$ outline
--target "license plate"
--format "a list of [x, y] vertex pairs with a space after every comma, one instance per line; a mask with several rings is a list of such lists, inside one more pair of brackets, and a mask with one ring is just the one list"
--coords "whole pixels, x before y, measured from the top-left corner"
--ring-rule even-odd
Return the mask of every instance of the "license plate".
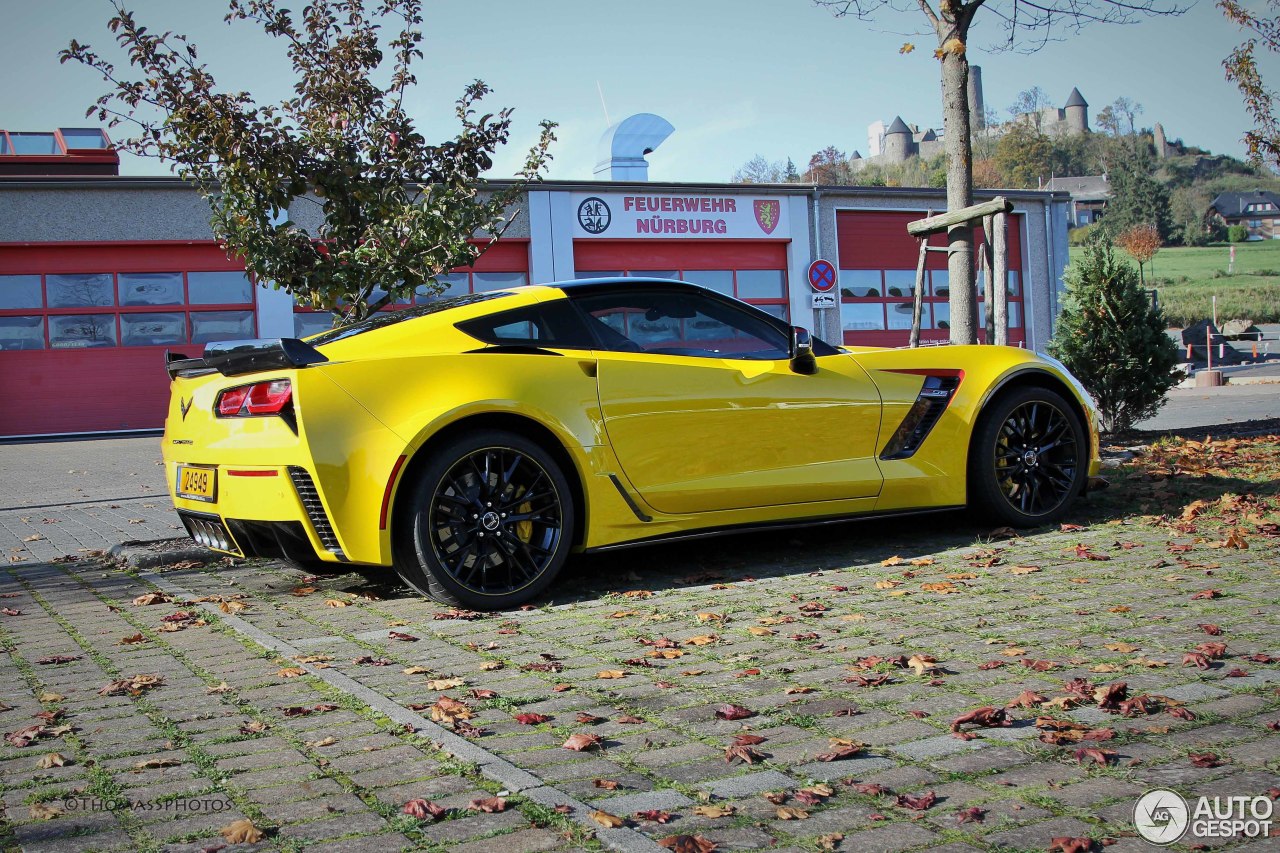
[[179, 465], [177, 469], [177, 495], [183, 498], [215, 503], [217, 483], [216, 477], [217, 473], [216, 468]]

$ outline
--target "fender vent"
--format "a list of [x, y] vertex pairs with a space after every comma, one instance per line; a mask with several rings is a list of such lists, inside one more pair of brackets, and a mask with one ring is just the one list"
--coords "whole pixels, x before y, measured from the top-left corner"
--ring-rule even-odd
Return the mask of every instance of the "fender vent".
[[343, 562], [348, 560], [342, 550], [319, 497], [318, 492], [310, 475], [304, 468], [297, 466], [288, 466], [288, 473], [311, 523], [324, 548]]
[[881, 454], [880, 459], [885, 461], [909, 458], [916, 452], [936, 424], [952, 398], [960, 382], [960, 377], [955, 375], [928, 375], [914, 403]]

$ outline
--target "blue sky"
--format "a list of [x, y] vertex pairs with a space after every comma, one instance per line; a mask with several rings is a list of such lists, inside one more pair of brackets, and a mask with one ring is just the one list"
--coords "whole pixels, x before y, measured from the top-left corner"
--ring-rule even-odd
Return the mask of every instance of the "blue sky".
[[[879, 119], [941, 126], [940, 72], [932, 54], [932, 36], [912, 35], [923, 19], [919, 12], [887, 14], [875, 25], [839, 18], [805, 0], [652, 0], [645, 4], [581, 0], [491, 0], [487, 3], [428, 1], [426, 59], [418, 67], [419, 86], [408, 102], [429, 140], [452, 130], [451, 104], [467, 82], [479, 76], [494, 88], [489, 107], [516, 107], [512, 144], [496, 161], [493, 176], [511, 175], [535, 137], [539, 118], [561, 123], [550, 178], [590, 179], [606, 118], [597, 85], [613, 122], [636, 112], [657, 112], [675, 125], [676, 132], [650, 157], [650, 180], [728, 181], [735, 168], [757, 154], [772, 160], [791, 157], [802, 171], [812, 153], [828, 145], [866, 153], [866, 125]], [[1090, 116], [1121, 95], [1143, 103], [1142, 124], [1163, 123], [1168, 135], [1222, 153], [1243, 156], [1240, 137], [1250, 124], [1235, 89], [1223, 79], [1221, 60], [1241, 37], [1213, 6], [1203, 0], [1182, 17], [1148, 20], [1130, 27], [1095, 25], [1029, 55], [985, 50], [1002, 37], [993, 18], [981, 11], [971, 40], [970, 61], [982, 66], [986, 103], [1003, 117], [1019, 90], [1039, 85], [1060, 105], [1076, 85], [1090, 104]], [[0, 71], [7, 83], [0, 97], [0, 124], [13, 131], [84, 125], [84, 111], [106, 88], [87, 68], [58, 64], [56, 53], [73, 37], [114, 54], [105, 23], [112, 13], [106, 0], [10, 4], [0, 42]], [[272, 42], [243, 24], [223, 24], [224, 5], [216, 0], [134, 0], [130, 6], [151, 29], [190, 34], [224, 88], [246, 88], [264, 100], [288, 94], [288, 66]], [[130, 159], [122, 167], [127, 174], [164, 173], [160, 164]], [[1262, 70], [1278, 83], [1280, 63], [1270, 56]], [[898, 52], [908, 39], [919, 46], [910, 56]]]

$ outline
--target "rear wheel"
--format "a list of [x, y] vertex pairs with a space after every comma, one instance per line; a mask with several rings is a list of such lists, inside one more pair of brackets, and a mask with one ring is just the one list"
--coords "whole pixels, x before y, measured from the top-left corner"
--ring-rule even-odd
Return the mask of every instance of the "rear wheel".
[[1088, 443], [1085, 431], [1072, 406], [1060, 394], [1044, 388], [1027, 387], [1000, 396], [987, 405], [975, 433], [969, 463], [970, 506], [986, 516], [1012, 526], [1025, 527], [1053, 522], [1062, 516], [1082, 490], [1087, 476]]
[[530, 600], [549, 586], [564, 564], [574, 539], [574, 510], [571, 489], [556, 459], [538, 444], [518, 434], [496, 430], [484, 430], [459, 436], [431, 451], [431, 459], [420, 472], [405, 511], [399, 517], [395, 537], [397, 573], [413, 588], [442, 602], [477, 609], [508, 609]]

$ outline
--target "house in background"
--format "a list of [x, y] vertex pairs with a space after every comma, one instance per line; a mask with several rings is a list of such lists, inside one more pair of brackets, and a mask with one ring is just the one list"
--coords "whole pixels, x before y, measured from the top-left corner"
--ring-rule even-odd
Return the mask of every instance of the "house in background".
[[1105, 174], [1096, 176], [1064, 177], [1051, 178], [1043, 188], [1050, 191], [1063, 191], [1068, 192], [1072, 200], [1070, 222], [1072, 228], [1086, 225], [1099, 221], [1102, 217], [1111, 193], [1108, 179]]
[[1248, 229], [1248, 240], [1280, 239], [1280, 193], [1257, 189], [1247, 192], [1225, 192], [1216, 197], [1209, 207], [1209, 214], [1217, 217], [1228, 226], [1243, 225]]

